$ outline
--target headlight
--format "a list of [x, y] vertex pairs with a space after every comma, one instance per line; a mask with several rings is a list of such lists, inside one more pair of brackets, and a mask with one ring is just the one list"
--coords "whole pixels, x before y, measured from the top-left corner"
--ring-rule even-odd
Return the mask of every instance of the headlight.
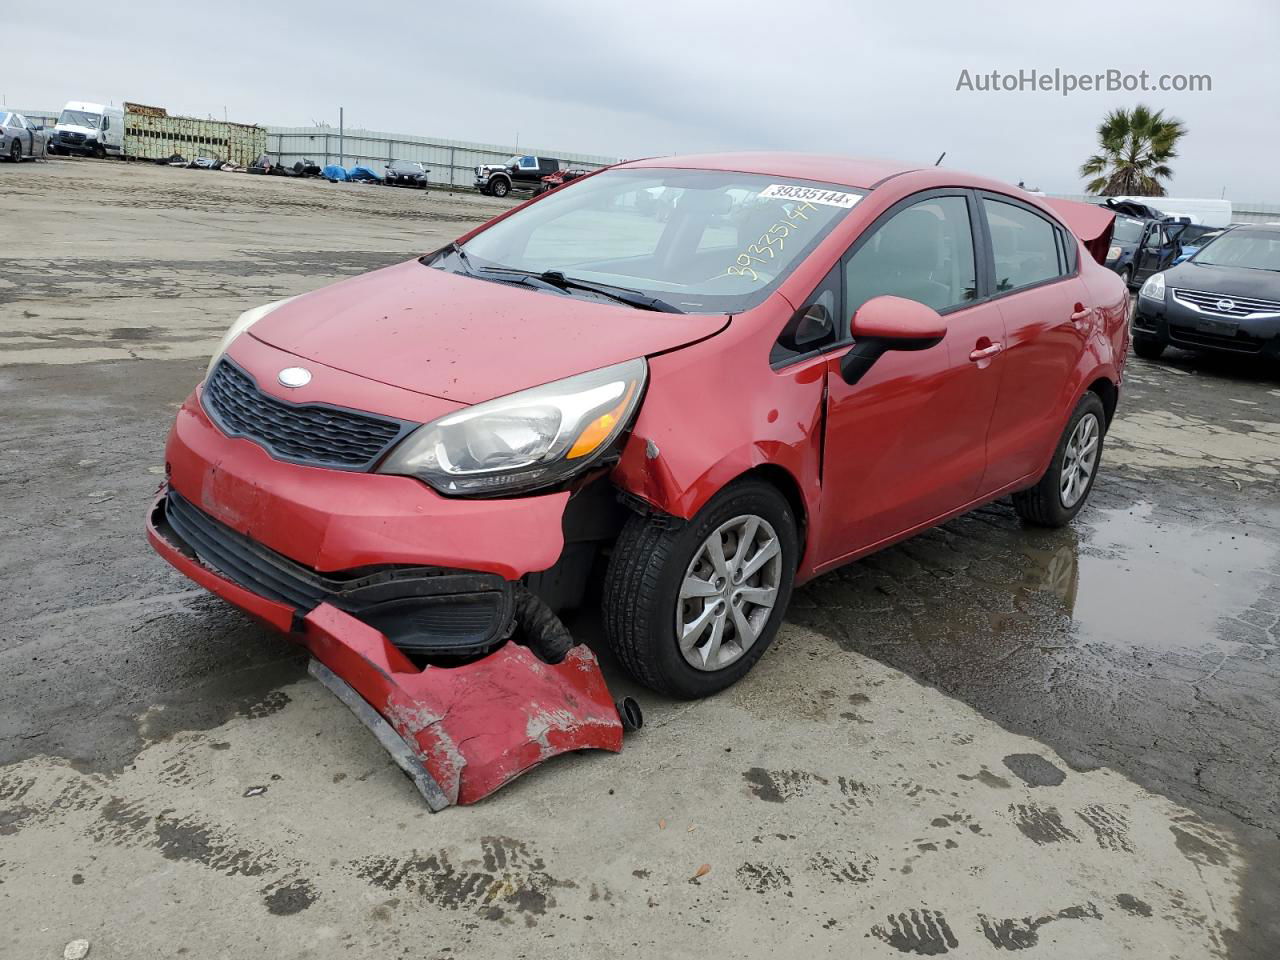
[[291, 301], [297, 297], [273, 302], [245, 311], [234, 321], [224, 335], [212, 356], [206, 371], [206, 378], [213, 368], [235, 339], [252, 325], [278, 308]]
[[605, 453], [629, 422], [638, 406], [648, 374], [645, 359], [636, 359], [469, 407], [418, 428], [393, 451], [378, 472], [418, 477], [442, 493], [455, 495], [520, 492], [551, 485], [581, 471]]
[[1111, 245], [1108, 249], [1106, 259], [1109, 262], [1119, 259], [1122, 253], [1122, 248], [1118, 245]]
[[1140, 296], [1155, 300], [1164, 301], [1165, 297], [1165, 279], [1163, 273], [1155, 273], [1148, 278], [1140, 289]]

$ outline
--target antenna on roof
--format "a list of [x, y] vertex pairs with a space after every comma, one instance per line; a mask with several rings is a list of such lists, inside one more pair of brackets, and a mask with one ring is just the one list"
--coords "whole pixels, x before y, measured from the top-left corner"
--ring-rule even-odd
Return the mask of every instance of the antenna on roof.
[[934, 166], [936, 167], [939, 166], [943, 159], [946, 155], [946, 151], [943, 151], [935, 162]]

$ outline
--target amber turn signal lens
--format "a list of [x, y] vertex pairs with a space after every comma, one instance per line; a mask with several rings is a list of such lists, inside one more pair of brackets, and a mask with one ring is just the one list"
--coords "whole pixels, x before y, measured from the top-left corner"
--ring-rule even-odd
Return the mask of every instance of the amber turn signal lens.
[[565, 457], [570, 460], [585, 456], [595, 451], [612, 433], [624, 411], [628, 408], [629, 402], [636, 386], [634, 382], [629, 385], [627, 392], [615, 407], [589, 423], [584, 429]]

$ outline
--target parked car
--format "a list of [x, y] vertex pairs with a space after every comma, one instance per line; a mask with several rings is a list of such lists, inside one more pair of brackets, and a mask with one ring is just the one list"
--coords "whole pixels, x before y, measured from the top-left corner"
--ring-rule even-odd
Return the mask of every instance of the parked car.
[[514, 190], [535, 191], [543, 178], [560, 170], [560, 161], [551, 158], [527, 156], [513, 156], [505, 164], [493, 164], [476, 166], [474, 185], [483, 194], [504, 197]]
[[39, 159], [46, 156], [48, 136], [43, 126], [35, 124], [19, 113], [0, 111], [0, 155], [14, 162], [18, 162], [25, 158]]
[[59, 117], [52, 134], [52, 141], [56, 146], [59, 153], [87, 155], [102, 158], [109, 156], [122, 156], [124, 151], [124, 109], [92, 102], [71, 101], [66, 104]]
[[384, 182], [388, 185], [414, 187], [424, 189], [428, 186], [428, 175], [429, 171], [422, 163], [402, 160], [394, 160], [385, 167]]
[[[1096, 477], [1127, 354], [1128, 293], [1102, 262], [1113, 215], [1092, 206], [1029, 196], [1010, 185], [955, 172], [785, 153], [636, 160], [581, 180], [481, 226], [427, 256], [242, 313], [223, 338], [203, 380], [180, 408], [165, 451], [166, 483], [148, 519], [150, 541], [167, 560], [216, 593], [286, 630], [318, 615], [368, 649], [378, 635], [415, 657], [480, 656], [509, 642], [517, 608], [530, 597], [556, 611], [581, 604], [600, 571], [604, 630], [625, 667], [639, 682], [676, 697], [708, 696], [743, 677], [771, 645], [795, 585], [1006, 494], [1027, 524], [1063, 526], [1084, 507]], [[637, 202], [656, 194], [674, 197], [669, 207]]]
[[1117, 273], [1127, 285], [1132, 283], [1137, 252], [1147, 235], [1147, 225], [1149, 221], [1138, 217], [1117, 213], [1115, 218], [1112, 239], [1106, 256], [1105, 265]]
[[1229, 228], [1185, 262], [1149, 277], [1139, 292], [1133, 323], [1133, 351], [1142, 358], [1157, 359], [1169, 345], [1199, 351], [1280, 356], [1280, 225], [1248, 224]]
[[542, 177], [540, 182], [533, 194], [537, 196], [577, 179], [588, 174], [589, 171], [578, 168], [572, 169], [563, 169], [549, 175]]
[[1219, 228], [1214, 228], [1192, 225], [1183, 230], [1179, 237], [1180, 252], [1172, 264], [1176, 265], [1187, 260], [1224, 231]]

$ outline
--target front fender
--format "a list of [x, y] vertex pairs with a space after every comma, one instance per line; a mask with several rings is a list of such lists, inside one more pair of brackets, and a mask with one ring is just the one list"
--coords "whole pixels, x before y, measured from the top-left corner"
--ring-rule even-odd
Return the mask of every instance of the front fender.
[[663, 512], [684, 519], [692, 518], [714, 495], [743, 473], [767, 465], [786, 471], [799, 490], [806, 515], [812, 516], [818, 508], [825, 385], [825, 360], [816, 357], [779, 371], [770, 370], [767, 355], [761, 356], [758, 339], [744, 334], [736, 318], [729, 329], [710, 339], [650, 360], [650, 381], [644, 403], [611, 477], [616, 485]]

